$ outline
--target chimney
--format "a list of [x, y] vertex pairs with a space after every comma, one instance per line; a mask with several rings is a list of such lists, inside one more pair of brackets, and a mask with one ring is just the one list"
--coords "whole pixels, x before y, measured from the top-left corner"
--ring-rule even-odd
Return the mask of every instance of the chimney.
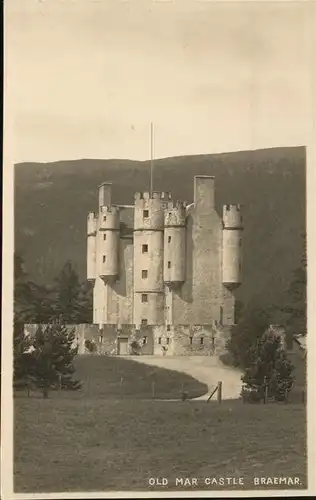
[[110, 205], [111, 205], [111, 197], [112, 183], [103, 182], [99, 187], [99, 209], [101, 206]]
[[194, 177], [194, 204], [196, 209], [200, 209], [203, 211], [208, 211], [214, 209], [215, 201], [215, 177], [213, 176], [199, 175]]

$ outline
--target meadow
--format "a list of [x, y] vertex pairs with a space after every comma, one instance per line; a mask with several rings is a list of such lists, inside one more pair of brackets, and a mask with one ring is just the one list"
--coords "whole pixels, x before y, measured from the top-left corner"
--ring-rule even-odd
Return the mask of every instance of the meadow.
[[[89, 383], [85, 380], [82, 391], [76, 392], [54, 392], [47, 401], [34, 393], [29, 397], [20, 393], [15, 399], [15, 438], [14, 442], [15, 462], [15, 492], [124, 491], [203, 489], [227, 488], [227, 486], [206, 486], [203, 481], [208, 477], [228, 477], [243, 478], [245, 485], [238, 488], [253, 489], [253, 478], [261, 476], [298, 477], [300, 482], [299, 487], [306, 487], [306, 408], [302, 403], [292, 404], [244, 404], [239, 400], [226, 400], [221, 403], [191, 400], [181, 401], [179, 391], [184, 379], [197, 394], [203, 390], [203, 384], [182, 374], [176, 374], [169, 370], [156, 369], [155, 376], [157, 387], [165, 385], [155, 399], [151, 399], [150, 383], [154, 368], [137, 364], [137, 370], [132, 361], [113, 358], [109, 362], [113, 364], [102, 371], [99, 364], [101, 357], [91, 357], [89, 362], [79, 361], [76, 374], [83, 376], [85, 363], [96, 363], [94, 373], [90, 366]], [[174, 486], [178, 477], [198, 478], [198, 486]], [[164, 478], [169, 482], [164, 486], [150, 486], [149, 478]], [[123, 372], [126, 379], [126, 392], [118, 393]], [[175, 394], [179, 400], [174, 400]]]

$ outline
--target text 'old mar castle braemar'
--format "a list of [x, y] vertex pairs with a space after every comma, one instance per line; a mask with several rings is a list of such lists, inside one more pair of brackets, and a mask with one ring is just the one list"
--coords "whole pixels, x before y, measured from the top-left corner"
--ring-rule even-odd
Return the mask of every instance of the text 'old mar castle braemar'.
[[234, 324], [235, 310], [234, 292], [241, 282], [242, 244], [242, 233], [243, 225], [240, 205], [224, 205], [222, 215], [218, 215], [214, 207], [215, 177], [198, 175], [194, 179], [194, 202], [188, 205], [181, 201], [173, 201], [171, 194], [165, 192], [135, 193], [133, 206], [112, 204], [110, 183], [104, 183], [99, 188], [99, 212], [88, 214], [87, 243], [87, 279], [93, 283], [93, 323], [101, 327], [108, 325], [133, 325], [137, 329], [148, 325], [163, 326], [170, 332], [178, 325], [185, 325], [189, 327], [214, 325], [228, 327]]

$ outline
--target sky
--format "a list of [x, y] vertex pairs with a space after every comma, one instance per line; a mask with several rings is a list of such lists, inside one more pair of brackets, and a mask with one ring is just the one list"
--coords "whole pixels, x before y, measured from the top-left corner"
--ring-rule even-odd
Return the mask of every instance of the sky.
[[204, 154], [282, 146], [306, 145], [311, 117], [311, 43], [310, 2], [216, 2], [196, 0], [10, 0], [6, 4], [6, 101], [13, 135], [12, 152], [14, 162], [39, 161], [43, 162], [84, 158], [125, 158], [143, 160], [150, 158], [150, 122], [154, 122], [154, 154], [156, 158], [194, 154]]

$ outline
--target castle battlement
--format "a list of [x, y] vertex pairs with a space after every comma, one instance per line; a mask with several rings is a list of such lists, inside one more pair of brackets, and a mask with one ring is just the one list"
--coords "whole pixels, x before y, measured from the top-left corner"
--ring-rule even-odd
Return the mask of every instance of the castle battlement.
[[95, 235], [97, 227], [97, 218], [95, 213], [94, 212], [90, 212], [88, 215], [87, 220], [87, 232], [88, 236], [92, 236]]
[[155, 191], [152, 193], [145, 191], [147, 192], [136, 192], [134, 195], [134, 199], [135, 201], [140, 200], [148, 200], [155, 199], [166, 200], [170, 200], [173, 198], [172, 197], [171, 193], [167, 192], [161, 192]]
[[120, 211], [120, 209], [118, 206], [114, 205], [104, 205], [100, 207], [100, 211], [101, 215], [111, 214], [114, 215], [118, 215]]
[[119, 207], [111, 205], [104, 205], [100, 207], [99, 226], [99, 230], [103, 231], [108, 230], [119, 230], [120, 220], [120, 211]]
[[224, 228], [229, 228], [242, 229], [242, 205], [238, 204], [227, 204], [223, 206], [223, 224]]
[[187, 202], [185, 201], [177, 200], [175, 201], [169, 201], [166, 208], [168, 210], [176, 209], [180, 208], [179, 209], [183, 208], [185, 211], [186, 205], [187, 207]]
[[186, 221], [186, 202], [177, 201], [175, 202], [168, 203], [168, 208], [165, 210], [164, 215], [164, 223], [165, 227], [170, 226], [184, 226]]

